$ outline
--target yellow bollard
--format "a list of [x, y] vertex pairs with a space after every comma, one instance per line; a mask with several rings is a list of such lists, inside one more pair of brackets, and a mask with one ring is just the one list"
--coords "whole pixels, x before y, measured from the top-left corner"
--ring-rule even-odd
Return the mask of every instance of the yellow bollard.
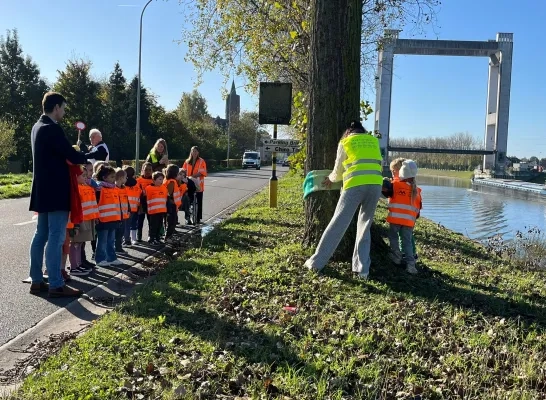
[[276, 208], [277, 206], [277, 193], [278, 181], [276, 177], [271, 177], [269, 183], [269, 204], [270, 208]]

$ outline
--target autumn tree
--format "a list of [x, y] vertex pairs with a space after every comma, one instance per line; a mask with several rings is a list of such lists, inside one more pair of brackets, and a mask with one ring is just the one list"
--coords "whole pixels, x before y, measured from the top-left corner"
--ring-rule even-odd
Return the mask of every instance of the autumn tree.
[[6, 121], [0, 119], [0, 168], [6, 168], [9, 158], [16, 153], [17, 147], [16, 148], [15, 134], [17, 127], [14, 123]]
[[82, 121], [87, 125], [88, 129], [97, 128], [103, 132], [104, 111], [100, 97], [101, 86], [92, 76], [90, 71], [92, 66], [92, 62], [82, 59], [72, 59], [67, 61], [65, 70], [58, 72], [58, 77], [57, 82], [53, 85], [54, 90], [62, 94], [67, 100], [66, 114], [62, 123], [69, 140], [75, 144], [77, 139], [77, 130], [74, 125], [78, 121]]
[[[21, 161], [25, 172], [29, 169], [32, 158], [30, 139], [30, 133], [32, 126], [37, 120], [42, 111], [41, 101], [44, 94], [48, 90], [48, 86], [40, 76], [40, 72], [38, 67], [29, 56], [25, 56], [16, 30], [8, 31], [5, 37], [0, 38], [0, 118], [9, 124], [10, 130], [4, 132], [12, 132], [11, 128], [15, 128], [13, 138], [16, 148], [16, 154]], [[10, 156], [14, 154], [10, 150]]]

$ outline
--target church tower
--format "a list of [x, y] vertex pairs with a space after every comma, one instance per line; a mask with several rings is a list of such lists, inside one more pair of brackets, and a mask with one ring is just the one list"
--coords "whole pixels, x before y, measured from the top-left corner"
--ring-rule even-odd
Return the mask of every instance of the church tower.
[[231, 90], [226, 100], [226, 113], [225, 117], [228, 124], [229, 124], [230, 120], [238, 121], [240, 113], [240, 96], [236, 92], [234, 81], [232, 81], [232, 85]]

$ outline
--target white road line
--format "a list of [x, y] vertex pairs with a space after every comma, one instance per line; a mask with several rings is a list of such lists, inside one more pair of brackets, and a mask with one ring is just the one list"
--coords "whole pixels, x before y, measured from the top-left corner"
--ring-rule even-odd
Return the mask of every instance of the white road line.
[[207, 182], [212, 183], [217, 181], [219, 180], [212, 180]]
[[34, 219], [32, 220], [20, 223], [14, 224], [14, 226], [21, 226], [33, 223], [36, 223], [37, 221], [37, 219]]

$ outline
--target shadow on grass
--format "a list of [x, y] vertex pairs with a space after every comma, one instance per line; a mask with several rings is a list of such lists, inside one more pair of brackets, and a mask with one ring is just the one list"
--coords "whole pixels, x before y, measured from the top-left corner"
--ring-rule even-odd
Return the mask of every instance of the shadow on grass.
[[303, 361], [283, 338], [271, 335], [256, 329], [252, 329], [237, 322], [233, 304], [227, 304], [220, 312], [231, 317], [222, 317], [206, 307], [207, 299], [195, 292], [206, 293], [207, 279], [218, 274], [218, 268], [209, 264], [201, 264], [194, 261], [182, 261], [172, 266], [135, 296], [133, 300], [121, 307], [120, 313], [141, 318], [157, 319], [159, 315], [166, 317], [163, 324], [186, 331], [215, 346], [217, 351], [230, 351], [234, 356], [243, 358], [249, 363], [259, 363], [269, 366], [271, 374], [280, 366], [288, 366], [292, 369], [304, 371], [307, 376], [314, 377], [318, 371], [312, 366]]

